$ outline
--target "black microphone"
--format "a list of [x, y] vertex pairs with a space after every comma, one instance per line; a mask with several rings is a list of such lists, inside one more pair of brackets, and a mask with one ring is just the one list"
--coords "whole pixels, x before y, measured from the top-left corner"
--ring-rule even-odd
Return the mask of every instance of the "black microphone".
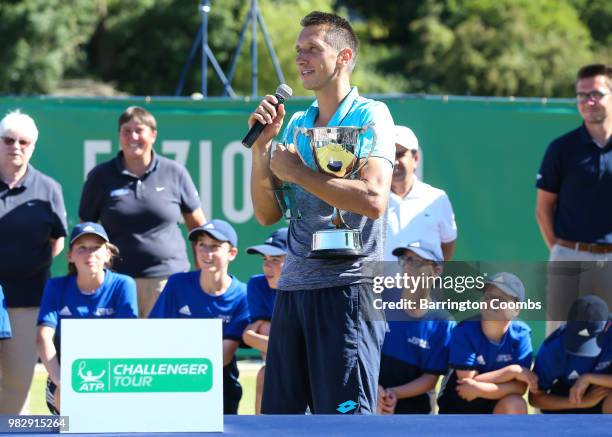
[[[251, 148], [263, 130], [266, 126], [266, 124], [263, 124], [258, 121], [257, 120], [243, 139], [242, 143], [246, 148]], [[292, 96], [292, 90], [289, 86], [285, 84], [280, 84], [276, 90], [275, 95], [276, 99], [278, 100], [278, 104], [274, 105], [276, 107], [281, 104], [287, 99]]]

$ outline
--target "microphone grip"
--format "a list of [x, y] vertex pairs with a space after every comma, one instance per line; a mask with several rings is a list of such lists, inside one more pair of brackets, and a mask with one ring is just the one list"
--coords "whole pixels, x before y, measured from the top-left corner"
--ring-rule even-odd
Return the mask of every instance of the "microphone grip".
[[[266, 126], [258, 121], [257, 120], [253, 126], [250, 129], [244, 138], [243, 137], [242, 143], [245, 147], [250, 149], [259, 136]], [[275, 96], [277, 98], [278, 104], [274, 105], [277, 109], [279, 105], [284, 103], [285, 99], [277, 93]]]
[[250, 149], [265, 127], [266, 126], [258, 121], [257, 120], [251, 128], [243, 139], [242, 144], [246, 147]]

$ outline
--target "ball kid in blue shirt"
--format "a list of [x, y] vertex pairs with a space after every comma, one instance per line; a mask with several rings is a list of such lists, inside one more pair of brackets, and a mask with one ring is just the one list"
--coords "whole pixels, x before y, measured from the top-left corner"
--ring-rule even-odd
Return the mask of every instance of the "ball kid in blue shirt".
[[561, 326], [548, 337], [541, 346], [533, 369], [538, 376], [538, 385], [542, 392], [530, 393], [530, 401], [533, 406], [541, 409], [542, 413], [569, 414], [612, 414], [612, 348], [612, 326], [608, 306], [604, 300], [594, 295], [585, 295], [578, 298], [572, 305], [569, 311], [567, 323]]
[[238, 379], [239, 373], [235, 357], [243, 332], [249, 322], [249, 315], [245, 284], [233, 276], [228, 274], [228, 265], [237, 257], [237, 234], [230, 224], [222, 220], [213, 220], [203, 225], [192, 229], [188, 237], [194, 243], [196, 259], [200, 269], [195, 271], [171, 275], [150, 314], [149, 318], [219, 318], [223, 320], [223, 366], [224, 414], [237, 414], [239, 403], [242, 396], [242, 388]]
[[261, 352], [264, 363], [257, 373], [256, 382], [256, 403], [255, 408], [256, 414], [260, 414], [265, 370], [265, 358], [268, 344], [270, 327], [276, 294], [276, 289], [284, 263], [286, 254], [288, 228], [284, 227], [275, 231], [265, 240], [264, 244], [253, 246], [247, 249], [247, 254], [260, 254], [263, 258], [263, 273], [251, 277], [247, 285], [247, 295], [252, 324], [248, 325], [243, 334], [243, 341], [248, 345], [257, 349]]
[[[422, 309], [419, 304], [424, 300], [431, 301], [431, 282], [426, 281], [418, 289], [390, 290], [386, 300], [398, 301], [402, 299], [415, 303], [415, 308], [387, 311], [388, 328], [382, 349], [377, 412], [381, 414], [429, 414], [431, 410], [431, 401], [428, 393], [435, 388], [440, 375], [445, 374], [447, 370], [450, 336], [455, 323], [449, 313], [445, 311]], [[411, 276], [420, 276], [435, 277], [441, 275], [443, 258], [440, 247], [420, 240], [394, 249], [392, 253], [397, 256], [404, 273]]]
[[491, 276], [484, 287], [482, 301], [484, 306], [480, 315], [459, 323], [453, 331], [450, 344], [449, 372], [444, 379], [438, 400], [439, 414], [527, 414], [527, 406], [522, 396], [528, 386], [531, 391], [537, 390], [537, 376], [530, 370], [532, 361], [532, 349], [529, 326], [521, 321], [513, 319], [518, 316], [519, 311], [513, 303], [525, 301], [525, 289], [519, 278], [511, 273], [502, 272]]
[[47, 405], [53, 414], [59, 414], [61, 385], [60, 376], [60, 364], [61, 320], [69, 318], [136, 318], [138, 313], [135, 281], [130, 277], [109, 271], [113, 259], [118, 253], [118, 249], [110, 243], [106, 232], [101, 225], [91, 222], [85, 222], [73, 227], [68, 254], [69, 266], [69, 275], [49, 279], [45, 287], [38, 316], [37, 349], [42, 362], [46, 368], [49, 376], [47, 381], [46, 396]]

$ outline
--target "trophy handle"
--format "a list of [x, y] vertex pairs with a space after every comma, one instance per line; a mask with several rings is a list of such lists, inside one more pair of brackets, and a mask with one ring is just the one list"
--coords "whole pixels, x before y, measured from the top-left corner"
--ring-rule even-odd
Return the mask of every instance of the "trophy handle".
[[302, 127], [296, 127], [295, 129], [294, 127], [293, 143], [297, 153], [300, 158], [304, 164], [308, 166], [307, 162], [301, 154], [298, 145], [298, 138], [299, 134], [304, 134], [302, 135], [308, 136], [309, 129]]
[[336, 227], [336, 229], [351, 229], [346, 223], [343, 218], [341, 212], [338, 208], [334, 207], [334, 208], [331, 220], [332, 222]]
[[[371, 122], [359, 129], [359, 134], [364, 133], [371, 129], [373, 132], [373, 136], [372, 145], [369, 152], [367, 156], [360, 165], [350, 173], [351, 177], [357, 174], [367, 163], [370, 157], [372, 152], [377, 144], [377, 134], [375, 128], [374, 130], [375, 123]], [[363, 160], [360, 157], [359, 160]]]

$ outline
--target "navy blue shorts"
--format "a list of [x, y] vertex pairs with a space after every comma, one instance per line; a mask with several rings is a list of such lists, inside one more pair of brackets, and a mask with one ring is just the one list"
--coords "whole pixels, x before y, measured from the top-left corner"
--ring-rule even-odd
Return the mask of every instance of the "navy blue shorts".
[[357, 284], [348, 286], [298, 291], [277, 291], [268, 346], [262, 404], [262, 414], [303, 414], [308, 406], [313, 414], [375, 414], [381, 350], [385, 332], [384, 312], [372, 308], [373, 294], [371, 284]]

